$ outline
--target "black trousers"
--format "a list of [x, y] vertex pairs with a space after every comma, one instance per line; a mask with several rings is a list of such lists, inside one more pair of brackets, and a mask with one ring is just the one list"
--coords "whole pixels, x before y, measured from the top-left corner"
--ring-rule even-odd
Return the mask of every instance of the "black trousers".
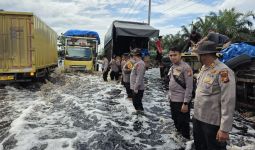
[[190, 128], [189, 124], [190, 120], [190, 105], [188, 105], [189, 107], [189, 111], [186, 113], [181, 112], [181, 108], [183, 104], [183, 102], [170, 102], [170, 105], [172, 118], [174, 122], [175, 127], [179, 133], [181, 133], [183, 137], [188, 138], [186, 139], [190, 139]]
[[108, 68], [103, 74], [103, 77], [104, 81], [107, 81], [107, 78], [109, 70]]
[[144, 90], [138, 90], [138, 93], [135, 93], [133, 90], [133, 98], [132, 96], [133, 106], [134, 106], [136, 110], [140, 110], [143, 111], [144, 110], [143, 106], [142, 101]]
[[111, 71], [110, 76], [112, 81], [113, 80], [115, 79], [117, 81], [119, 77], [119, 72], [117, 72]]
[[126, 92], [128, 96], [128, 98], [132, 98], [132, 90], [130, 88], [130, 83], [128, 82], [124, 82], [124, 85], [126, 89]]
[[195, 148], [197, 150], [226, 150], [226, 142], [219, 142], [216, 140], [216, 136], [219, 129], [219, 126], [217, 126], [205, 123], [198, 120], [194, 118], [193, 119], [193, 132]]
[[125, 88], [125, 84], [123, 80], [123, 77], [121, 77], [121, 86], [122, 84]]
[[157, 51], [156, 61], [157, 59], [160, 64], [162, 60], [162, 54]]

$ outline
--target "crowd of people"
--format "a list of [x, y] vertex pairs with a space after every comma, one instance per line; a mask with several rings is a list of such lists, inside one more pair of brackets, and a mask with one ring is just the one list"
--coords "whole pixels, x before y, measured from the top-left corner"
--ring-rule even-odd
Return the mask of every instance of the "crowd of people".
[[[196, 46], [196, 53], [200, 62], [203, 65], [199, 73], [196, 78], [197, 82], [193, 84], [194, 78], [193, 71], [189, 64], [183, 61], [181, 57], [182, 51], [176, 47], [171, 47], [168, 54], [169, 58], [173, 64], [168, 73], [169, 81], [169, 86], [168, 99], [170, 103], [171, 116], [173, 120], [177, 132], [186, 139], [190, 139], [190, 114], [193, 86], [196, 83], [196, 87], [194, 100], [194, 114], [192, 119], [195, 150], [226, 150], [226, 143], [229, 138], [229, 132], [231, 131], [235, 106], [235, 98], [236, 93], [235, 76], [232, 70], [217, 59], [216, 53], [218, 52], [217, 45], [220, 44], [229, 44], [230, 42], [229, 38], [224, 35], [210, 31], [208, 35], [203, 38], [195, 32], [192, 32], [194, 38], [190, 40], [190, 44]], [[122, 75], [122, 82], [125, 87], [128, 98], [132, 99], [133, 105], [137, 113], [143, 113], [144, 110], [142, 101], [144, 90], [144, 84], [145, 64], [142, 59], [141, 53], [137, 48], [129, 54], [124, 54], [122, 59], [114, 57], [112, 59], [109, 63], [106, 57], [104, 57], [103, 70], [103, 77], [106, 82], [109, 69], [111, 67], [111, 80], [118, 80], [119, 75]], [[158, 59], [162, 54], [162, 47], [158, 41], [157, 46], [160, 50], [158, 50]], [[159, 41], [162, 40], [160, 36]]]
[[146, 68], [145, 65], [144, 61], [142, 59], [142, 54], [140, 49], [136, 48], [131, 51], [131, 53], [123, 53], [122, 58], [114, 56], [113, 56], [110, 62], [108, 60], [106, 56], [104, 56], [103, 61], [103, 77], [104, 81], [107, 81], [107, 76], [109, 72], [110, 68], [111, 69], [110, 76], [111, 80], [113, 80], [118, 81], [120, 76], [121, 76], [121, 82], [124, 86], [126, 90], [127, 96], [127, 98], [131, 99], [132, 101], [137, 114], [140, 113], [142, 114], [144, 110], [143, 108], [142, 101], [144, 90], [144, 76]]

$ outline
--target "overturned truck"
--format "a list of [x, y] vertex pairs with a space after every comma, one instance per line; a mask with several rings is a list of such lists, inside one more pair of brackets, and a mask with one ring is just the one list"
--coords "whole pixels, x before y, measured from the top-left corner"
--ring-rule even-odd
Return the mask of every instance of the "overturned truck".
[[233, 44], [228, 48], [222, 51], [222, 56], [221, 61], [223, 62], [232, 69], [235, 73], [236, 77], [236, 81], [237, 105], [239, 107], [249, 108], [255, 110], [255, 46], [255, 42], [249, 42], [248, 44], [246, 43], [235, 43]]
[[[124, 53], [129, 53], [131, 49], [135, 48], [139, 48], [143, 50], [149, 50], [149, 42], [150, 38], [159, 36], [159, 30], [156, 29], [149, 25], [145, 23], [132, 22], [124, 21], [114, 21], [108, 30], [108, 31], [105, 36], [104, 43], [104, 52], [108, 59], [110, 60], [114, 55], [116, 56], [120, 56]], [[145, 59], [146, 64], [148, 65], [148, 59], [149, 58]]]

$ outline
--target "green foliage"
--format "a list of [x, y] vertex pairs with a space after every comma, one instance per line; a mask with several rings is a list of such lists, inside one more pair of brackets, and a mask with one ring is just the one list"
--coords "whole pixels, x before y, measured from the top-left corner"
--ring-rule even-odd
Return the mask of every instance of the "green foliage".
[[207, 35], [210, 28], [222, 34], [224, 34], [230, 37], [232, 41], [255, 41], [255, 37], [254, 30], [252, 30], [253, 23], [252, 20], [254, 21], [255, 19], [255, 15], [252, 11], [248, 11], [246, 14], [238, 12], [233, 8], [231, 9], [227, 9], [221, 10], [217, 13], [213, 12], [210, 12], [207, 16], [203, 17], [198, 17], [196, 21], [193, 24], [193, 22], [188, 26], [182, 26], [182, 30], [177, 33], [178, 34], [172, 35], [167, 35], [163, 37], [164, 50], [165, 49], [169, 50], [168, 49], [173, 46], [176, 46], [181, 49], [184, 50], [186, 43], [187, 45], [187, 40], [191, 32], [191, 30], [195, 30], [199, 32], [203, 37]]

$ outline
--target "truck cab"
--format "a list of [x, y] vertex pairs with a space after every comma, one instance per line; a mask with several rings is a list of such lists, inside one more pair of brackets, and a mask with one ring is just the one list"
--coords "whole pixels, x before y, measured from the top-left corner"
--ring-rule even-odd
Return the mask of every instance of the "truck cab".
[[93, 36], [83, 33], [85, 32], [79, 31], [78, 34], [75, 31], [75, 35], [73, 31], [71, 32], [66, 32], [65, 35], [72, 35], [70, 36], [65, 36], [65, 45], [64, 64], [64, 68], [66, 72], [79, 71], [91, 72], [95, 70], [96, 66], [96, 59], [98, 48], [99, 41], [98, 34], [97, 35], [96, 33], [97, 37], [92, 35]]

